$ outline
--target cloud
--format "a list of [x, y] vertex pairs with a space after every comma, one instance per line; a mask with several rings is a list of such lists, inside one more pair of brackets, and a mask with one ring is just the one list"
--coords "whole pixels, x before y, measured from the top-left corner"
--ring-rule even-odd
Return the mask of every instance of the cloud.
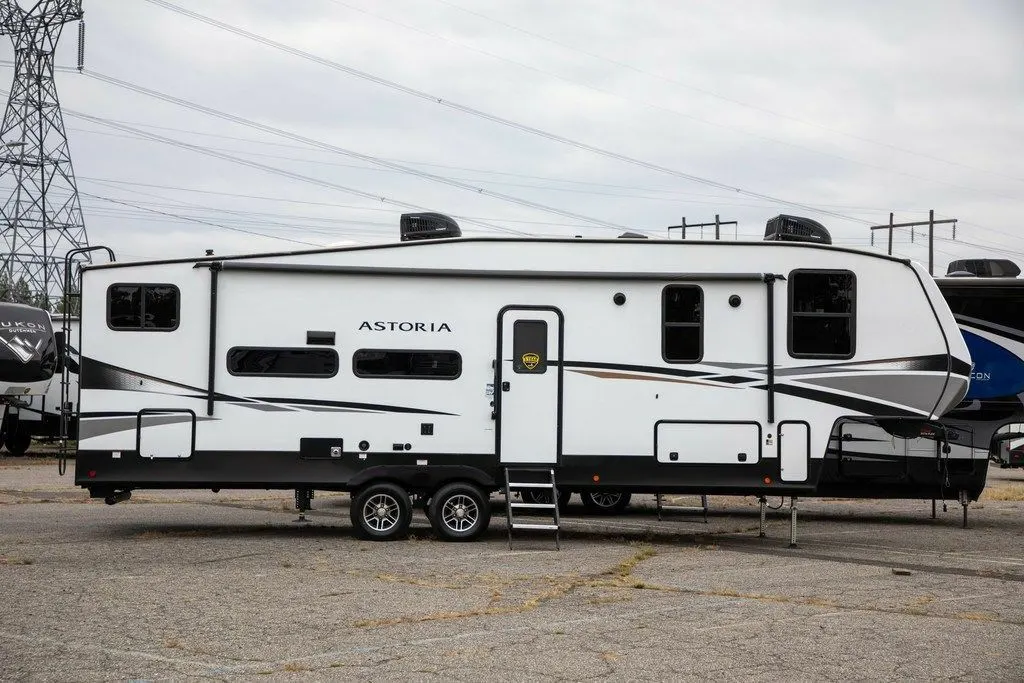
[[[947, 228], [939, 229], [939, 264], [951, 258], [1004, 253], [1024, 263], [1024, 248], [1017, 234], [1024, 186], [1024, 46], [1019, 38], [1024, 16], [1018, 2], [924, 2], [845, 4], [796, 1], [655, 3], [426, 0], [310, 0], [300, 3], [176, 0], [184, 7], [343, 64], [498, 116], [671, 168], [844, 215], [820, 217], [840, 243], [868, 246], [867, 223], [921, 219], [928, 209], [963, 220], [954, 243]], [[643, 169], [524, 133], [321, 66], [145, 3], [86, 2], [88, 68], [311, 137], [608, 222], [659, 232], [685, 215], [690, 220], [740, 220], [739, 233], [758, 236], [769, 216], [798, 210]], [[396, 237], [400, 208], [125, 135], [68, 117], [69, 136], [82, 190], [147, 207], [140, 210], [90, 198], [83, 203], [91, 241], [139, 255], [275, 249], [290, 243], [176, 219], [167, 213], [317, 244]], [[388, 198], [545, 234], [615, 234], [611, 231], [313, 150], [100, 83], [81, 74], [58, 75], [63, 106], [101, 117], [173, 129], [153, 132]], [[923, 260], [926, 250], [904, 234], [897, 246], [902, 254]], [[74, 31], [66, 31], [57, 63], [74, 63]]]

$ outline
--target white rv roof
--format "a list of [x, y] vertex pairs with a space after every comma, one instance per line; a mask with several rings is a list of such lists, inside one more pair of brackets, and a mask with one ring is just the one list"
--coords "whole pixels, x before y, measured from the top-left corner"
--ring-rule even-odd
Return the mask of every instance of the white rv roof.
[[327, 254], [379, 250], [426, 248], [468, 243], [489, 244], [501, 243], [514, 244], [602, 244], [645, 248], [670, 246], [674, 248], [747, 247], [817, 249], [832, 252], [847, 252], [881, 260], [909, 263], [908, 259], [894, 257], [877, 252], [838, 246], [796, 241], [765, 241], [761, 240], [739, 241], [714, 241], [655, 239], [532, 237], [460, 237], [357, 245], [351, 246], [334, 246], [286, 251], [264, 252], [217, 256], [208, 256], [144, 261], [114, 262], [82, 265], [82, 270], [88, 270], [176, 263], [205, 263], [277, 257]]

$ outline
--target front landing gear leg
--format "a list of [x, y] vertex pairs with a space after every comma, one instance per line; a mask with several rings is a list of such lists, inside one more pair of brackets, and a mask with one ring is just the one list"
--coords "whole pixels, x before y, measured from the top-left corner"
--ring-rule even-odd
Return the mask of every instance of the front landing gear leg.
[[314, 494], [312, 489], [295, 489], [295, 506], [299, 513], [298, 518], [294, 521], [297, 523], [304, 523], [308, 522], [304, 513], [311, 508], [311, 504]]
[[764, 538], [766, 535], [765, 527], [766, 519], [766, 498], [760, 495], [759, 500], [760, 516], [759, 527], [759, 538]]
[[790, 538], [789, 547], [793, 548], [797, 547], [796, 537], [797, 525], [797, 498], [794, 496], [791, 497], [790, 511], [791, 515]]
[[968, 510], [970, 499], [966, 491], [960, 491], [959, 500], [963, 508], [963, 528], [966, 529], [968, 522]]

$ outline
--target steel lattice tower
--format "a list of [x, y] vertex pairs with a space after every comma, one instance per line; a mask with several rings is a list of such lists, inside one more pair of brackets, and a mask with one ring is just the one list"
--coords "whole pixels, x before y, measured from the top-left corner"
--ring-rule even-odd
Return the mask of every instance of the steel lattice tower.
[[[2, 274], [9, 284], [8, 298], [18, 298], [15, 285], [24, 277], [34, 303], [46, 308], [63, 297], [63, 259], [70, 249], [87, 246], [87, 237], [54, 77], [54, 52], [65, 23], [82, 18], [81, 0], [37, 0], [27, 11], [14, 0], [0, 0], [0, 34], [11, 35], [15, 53], [15, 73], [0, 132], [0, 227], [3, 237]], [[79, 69], [82, 61], [82, 47], [80, 30]]]

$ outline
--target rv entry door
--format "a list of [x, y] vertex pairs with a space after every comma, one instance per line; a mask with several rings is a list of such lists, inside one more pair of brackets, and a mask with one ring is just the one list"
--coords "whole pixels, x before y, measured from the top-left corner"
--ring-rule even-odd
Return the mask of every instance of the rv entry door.
[[498, 343], [499, 357], [496, 392], [497, 430], [497, 445], [501, 464], [557, 464], [560, 451], [562, 319], [560, 311], [550, 307], [507, 307], [499, 315]]

